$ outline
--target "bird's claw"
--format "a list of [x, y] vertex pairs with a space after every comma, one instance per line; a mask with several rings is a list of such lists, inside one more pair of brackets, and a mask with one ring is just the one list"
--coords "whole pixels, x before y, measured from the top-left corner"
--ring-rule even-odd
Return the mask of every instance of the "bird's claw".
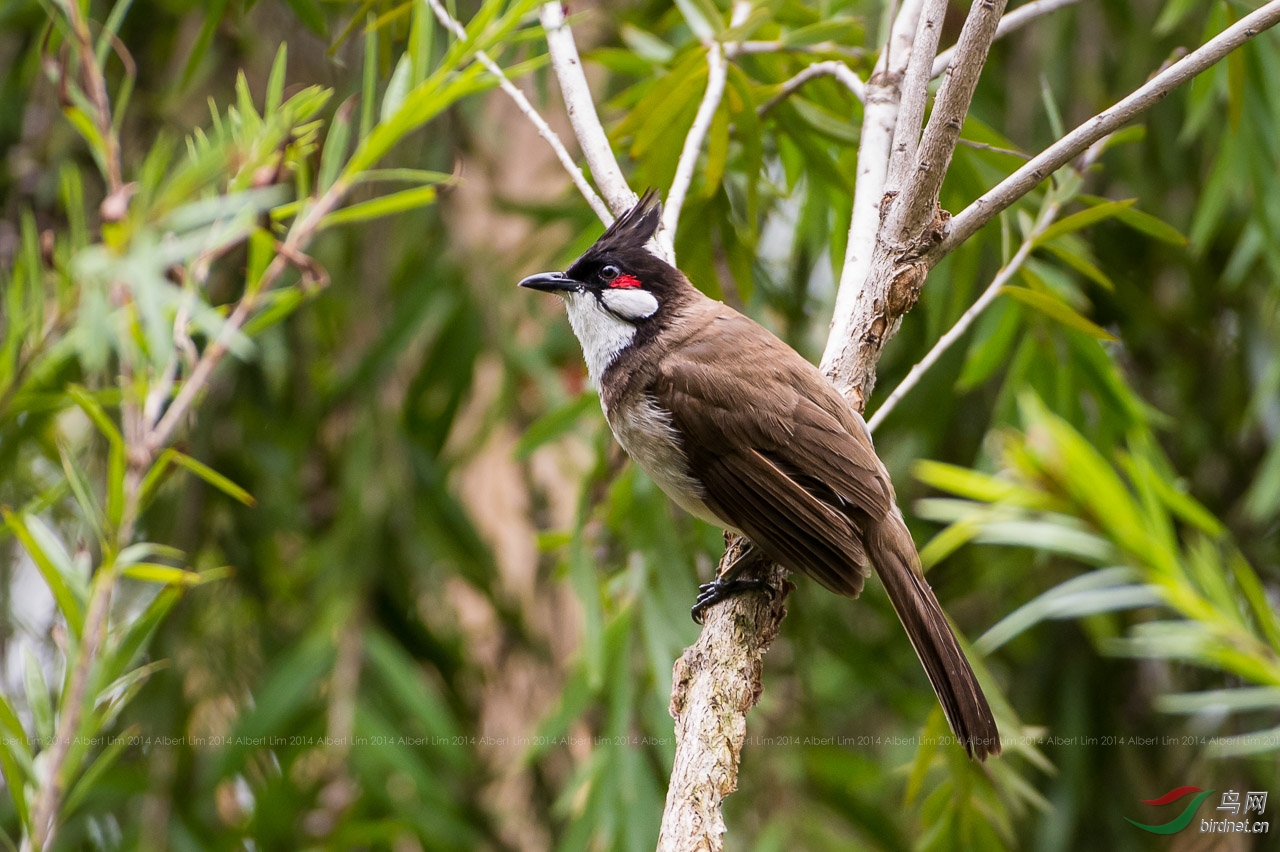
[[719, 579], [699, 586], [698, 595], [691, 610], [691, 615], [696, 624], [703, 624], [705, 610], [722, 601], [750, 591], [764, 590], [772, 595], [775, 589], [764, 580], [757, 578], [738, 578], [730, 580]]

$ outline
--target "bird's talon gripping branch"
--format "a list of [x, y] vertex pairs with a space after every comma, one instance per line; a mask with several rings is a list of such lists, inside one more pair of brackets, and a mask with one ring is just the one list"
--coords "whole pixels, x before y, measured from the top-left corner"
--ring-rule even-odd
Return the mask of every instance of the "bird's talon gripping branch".
[[777, 590], [765, 580], [758, 578], [740, 578], [731, 580], [719, 579], [699, 586], [699, 593], [691, 610], [691, 615], [695, 623], [702, 625], [706, 610], [718, 603], [745, 593], [755, 591], [764, 591], [772, 598], [777, 594]]

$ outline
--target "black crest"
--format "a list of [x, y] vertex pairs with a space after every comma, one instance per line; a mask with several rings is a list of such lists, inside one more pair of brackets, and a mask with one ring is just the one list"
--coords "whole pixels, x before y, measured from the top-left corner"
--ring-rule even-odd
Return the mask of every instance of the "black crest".
[[621, 253], [643, 248], [652, 237], [661, 221], [662, 205], [656, 190], [650, 187], [639, 199], [635, 205], [616, 219], [594, 245], [591, 250], [592, 254]]

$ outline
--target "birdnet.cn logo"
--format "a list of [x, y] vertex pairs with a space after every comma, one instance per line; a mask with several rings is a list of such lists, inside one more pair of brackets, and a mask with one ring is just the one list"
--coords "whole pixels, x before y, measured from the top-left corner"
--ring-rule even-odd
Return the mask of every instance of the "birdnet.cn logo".
[[[1199, 818], [1197, 830], [1201, 833], [1269, 833], [1269, 821], [1261, 819], [1264, 814], [1268, 795], [1266, 791], [1247, 791], [1243, 793], [1233, 790], [1221, 792], [1221, 802], [1209, 818]], [[1198, 808], [1215, 790], [1188, 785], [1175, 788], [1157, 798], [1141, 800], [1144, 805], [1162, 807], [1179, 801], [1190, 795], [1195, 794], [1178, 815], [1167, 822], [1155, 824], [1145, 824], [1126, 816], [1126, 820], [1138, 828], [1154, 834], [1171, 834], [1179, 832], [1192, 825]], [[1216, 815], [1217, 811], [1228, 811], [1232, 816]]]

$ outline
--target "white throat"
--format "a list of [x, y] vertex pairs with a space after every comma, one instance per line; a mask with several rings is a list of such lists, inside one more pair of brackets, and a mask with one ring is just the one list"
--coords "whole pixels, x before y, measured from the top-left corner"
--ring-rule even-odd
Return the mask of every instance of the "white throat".
[[657, 300], [651, 293], [638, 290], [606, 291], [602, 297], [609, 300], [611, 310], [606, 309], [593, 293], [582, 291], [571, 291], [564, 293], [569, 321], [582, 347], [592, 385], [598, 388], [604, 373], [620, 352], [632, 343], [637, 327], [616, 314], [621, 314], [639, 319], [652, 315], [658, 308]]

